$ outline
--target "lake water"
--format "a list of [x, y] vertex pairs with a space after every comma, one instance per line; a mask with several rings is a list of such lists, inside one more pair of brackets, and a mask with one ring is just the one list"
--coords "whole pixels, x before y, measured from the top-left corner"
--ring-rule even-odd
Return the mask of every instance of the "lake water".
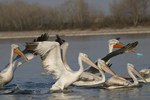
[[[51, 87], [52, 85], [56, 80], [51, 79], [54, 76], [42, 76], [40, 72], [44, 72], [43, 67], [42, 69], [41, 63], [40, 56], [37, 56], [28, 63], [26, 62], [15, 71], [13, 80], [8, 84], [4, 86], [5, 90], [0, 90], [0, 100], [38, 100], [36, 99], [48, 100], [52, 99], [59, 100], [66, 99], [64, 100], [71, 99], [78, 100], [76, 99], [85, 100], [83, 99], [90, 100], [102, 99], [105, 100], [117, 100], [115, 99], [124, 100], [138, 100], [145, 99], [149, 100], [150, 98], [150, 83], [141, 83], [142, 87], [130, 88], [126, 88], [116, 89], [110, 90], [104, 89], [101, 87], [85, 87], [69, 86], [69, 91], [64, 92], [48, 93], [47, 93]], [[118, 37], [122, 37], [121, 38], [120, 42], [126, 44], [138, 41], [139, 43], [135, 50], [139, 53], [143, 53], [143, 56], [138, 56], [134, 53], [131, 52], [117, 56], [111, 59], [112, 67], [111, 67], [114, 72], [119, 75], [128, 75], [127, 68], [127, 63], [129, 63], [133, 64], [138, 71], [144, 68], [146, 68], [150, 67], [150, 55], [149, 51], [150, 47], [150, 34], [137, 34], [131, 35], [133, 34], [129, 35], [112, 35], [98, 36], [64, 37], [61, 38], [65, 39], [68, 43], [69, 41], [69, 45], [67, 57], [67, 61], [71, 68], [75, 71], [79, 69], [78, 60], [78, 56], [79, 52], [81, 52], [85, 53], [94, 61], [95, 61], [99, 58], [101, 58], [108, 54], [108, 40], [111, 39]], [[12, 42], [13, 43], [19, 45], [22, 51], [25, 47], [25, 42], [30, 42], [34, 39], [12, 39], [0, 40], [0, 50], [1, 48], [0, 55], [0, 64], [1, 62], [0, 70], [2, 70], [9, 61], [10, 57], [10, 51]], [[107, 79], [111, 77], [112, 76], [106, 73], [106, 75], [105, 73]], [[84, 63], [84, 68], [88, 67], [88, 65]], [[55, 38], [49, 38], [49, 40], [55, 40]], [[9, 91], [13, 91], [10, 94]]]

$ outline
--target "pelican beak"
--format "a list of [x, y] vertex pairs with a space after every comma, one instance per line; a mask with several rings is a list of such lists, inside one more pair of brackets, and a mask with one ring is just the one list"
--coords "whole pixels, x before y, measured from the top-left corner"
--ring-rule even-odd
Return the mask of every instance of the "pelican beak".
[[134, 68], [135, 69], [130, 70], [134, 73], [140, 78], [144, 81], [145, 81], [146, 84], [147, 82], [139, 72]]
[[18, 54], [24, 58], [25, 60], [29, 62], [29, 60], [27, 58], [22, 52], [19, 48], [15, 48], [17, 49], [14, 49], [14, 53]]
[[132, 50], [130, 51], [136, 53], [138, 53], [136, 51]]
[[100, 67], [106, 72], [112, 75], [117, 75], [105, 64], [100, 64]]
[[114, 48], [121, 48], [125, 46], [125, 45], [119, 42], [112, 47]]
[[[122, 43], [119, 42], [112, 47], [114, 48], [123, 48], [125, 45]], [[138, 53], [136, 51], [132, 50], [130, 51], [136, 53]]]
[[98, 67], [97, 67], [95, 63], [89, 58], [82, 58], [83, 61], [89, 65], [97, 69], [98, 70], [103, 71]]

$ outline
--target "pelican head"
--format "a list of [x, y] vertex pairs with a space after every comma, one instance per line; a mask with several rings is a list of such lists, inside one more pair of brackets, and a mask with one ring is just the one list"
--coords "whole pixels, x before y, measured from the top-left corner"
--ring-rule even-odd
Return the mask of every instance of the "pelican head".
[[[116, 40], [118, 39], [113, 39], [109, 40], [109, 47], [111, 51], [113, 48], [123, 48], [125, 45], [122, 43], [118, 41], [120, 39]], [[131, 49], [132, 52], [137, 53], [136, 51], [132, 50]]]
[[116, 39], [111, 39], [110, 41], [109, 39], [109, 44], [114, 45], [120, 42]]
[[97, 69], [103, 71], [98, 67], [97, 67], [95, 63], [85, 54], [83, 53], [79, 53], [79, 57], [81, 57], [82, 61], [86, 62], [87, 64]]
[[117, 75], [106, 65], [105, 61], [104, 61], [100, 59], [98, 59], [98, 66], [99, 64], [98, 68], [100, 66], [104, 71], [112, 75]]
[[19, 48], [19, 46], [15, 44], [10, 45], [12, 46], [13, 50], [13, 52], [22, 56], [25, 60], [29, 62], [29, 60], [27, 58], [22, 52]]
[[123, 44], [119, 42], [119, 41], [115, 39], [111, 39], [110, 41], [109, 39], [109, 53], [113, 51], [113, 48], [122, 48], [123, 46]]
[[125, 46], [125, 45], [121, 43], [116, 39], [113, 39], [109, 40], [109, 46], [112, 46], [114, 48], [121, 48]]
[[128, 70], [129, 70], [134, 73], [140, 78], [144, 81], [146, 82], [146, 81], [143, 77], [142, 75], [141, 77], [141, 75], [135, 68], [133, 64], [128, 63], [127, 66]]

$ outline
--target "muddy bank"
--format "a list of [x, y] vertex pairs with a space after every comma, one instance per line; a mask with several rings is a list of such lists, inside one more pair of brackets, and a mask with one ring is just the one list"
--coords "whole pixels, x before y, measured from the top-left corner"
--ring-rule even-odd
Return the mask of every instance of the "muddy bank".
[[103, 29], [94, 31], [88, 30], [71, 30], [55, 31], [28, 31], [12, 32], [0, 32], [0, 39], [20, 38], [31, 38], [38, 37], [40, 35], [44, 33], [48, 33], [50, 37], [55, 37], [56, 35], [57, 34], [61, 36], [82, 36], [97, 35], [108, 35], [123, 34], [135, 34], [150, 33], [150, 28], [142, 28], [138, 27], [138, 28], [120, 29]]

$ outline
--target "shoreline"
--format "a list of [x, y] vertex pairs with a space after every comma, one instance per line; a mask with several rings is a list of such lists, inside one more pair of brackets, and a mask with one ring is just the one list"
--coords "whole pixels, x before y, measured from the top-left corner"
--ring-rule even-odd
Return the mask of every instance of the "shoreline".
[[48, 33], [49, 37], [55, 37], [56, 35], [63, 36], [85, 36], [100, 35], [109, 35], [124, 34], [137, 34], [148, 33], [146, 34], [150, 33], [150, 28], [142, 28], [138, 27], [136, 28], [120, 29], [102, 29], [94, 31], [90, 30], [70, 30], [54, 31], [49, 30], [51, 31], [21, 31], [15, 32], [9, 31], [11, 32], [7, 31], [9, 32], [0, 32], [0, 39], [6, 39], [21, 38], [34, 38], [39, 36], [44, 33]]

